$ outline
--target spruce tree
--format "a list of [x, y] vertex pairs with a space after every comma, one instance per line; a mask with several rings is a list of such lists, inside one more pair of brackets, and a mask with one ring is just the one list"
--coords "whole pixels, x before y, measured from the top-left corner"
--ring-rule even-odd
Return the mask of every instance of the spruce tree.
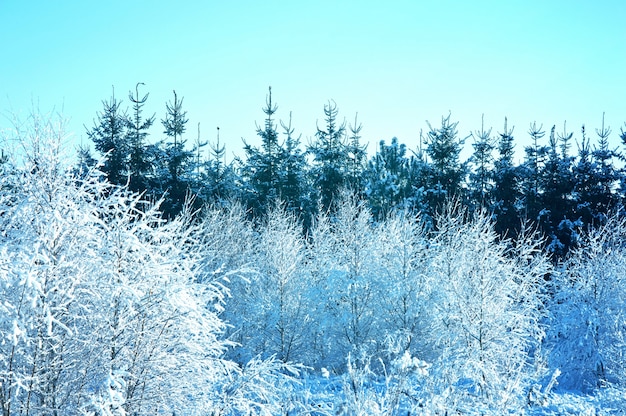
[[596, 185], [595, 176], [596, 165], [592, 157], [592, 152], [590, 140], [586, 135], [586, 130], [584, 125], [582, 125], [581, 132], [582, 135], [581, 142], [577, 144], [578, 148], [578, 154], [577, 161], [573, 167], [573, 177], [574, 181], [573, 188], [575, 208], [576, 216], [585, 224], [594, 224], [597, 220], [595, 210], [591, 203]]
[[457, 128], [458, 122], [450, 122], [451, 114], [446, 117], [442, 117], [441, 127], [435, 128], [427, 121], [430, 130], [427, 135], [425, 152], [430, 159], [429, 162], [431, 169], [427, 191], [430, 207], [433, 212], [440, 208], [447, 198], [462, 198], [462, 185], [467, 169], [466, 163], [460, 162], [460, 156], [465, 140], [458, 137]]
[[514, 139], [513, 132], [514, 128], [509, 129], [507, 125], [507, 118], [505, 118], [503, 132], [498, 134], [499, 137], [497, 145], [497, 157], [494, 163], [493, 177], [494, 181], [494, 186], [492, 192], [492, 198], [494, 203], [493, 212], [496, 219], [495, 230], [502, 236], [515, 237], [521, 224], [516, 205], [521, 197], [519, 187], [520, 173], [518, 168], [514, 163]]
[[182, 110], [183, 99], [179, 100], [174, 90], [174, 101], [166, 103], [166, 118], [161, 120], [166, 138], [165, 148], [161, 150], [160, 158], [161, 164], [160, 175], [167, 175], [157, 180], [161, 186], [165, 185], [168, 196], [163, 205], [163, 210], [164, 214], [167, 218], [171, 218], [180, 212], [190, 187], [189, 178], [189, 163], [193, 158], [193, 153], [185, 149], [186, 142], [182, 137], [186, 130], [186, 124], [188, 120], [186, 116], [187, 112]]
[[282, 153], [280, 171], [280, 195], [285, 204], [287, 209], [297, 213], [301, 218], [306, 228], [310, 226], [312, 210], [312, 203], [310, 197], [310, 187], [306, 175], [307, 162], [305, 156], [300, 149], [300, 136], [294, 137], [294, 130], [291, 124], [291, 113], [287, 124], [281, 122], [286, 138], [284, 144], [281, 148]]
[[282, 148], [279, 143], [277, 130], [273, 117], [278, 107], [272, 101], [271, 86], [269, 91], [263, 111], [266, 116], [263, 129], [257, 125], [257, 134], [262, 140], [260, 148], [254, 147], [244, 141], [244, 151], [246, 155], [246, 160], [242, 170], [242, 174], [247, 183], [246, 197], [248, 205], [252, 208], [255, 215], [261, 215], [268, 207], [268, 203], [280, 197], [280, 169], [282, 153]]
[[169, 158], [168, 165], [173, 183], [177, 183], [181, 170], [183, 164], [190, 155], [184, 151], [185, 141], [182, 140], [182, 136], [186, 130], [186, 124], [188, 120], [186, 117], [187, 112], [182, 110], [183, 98], [179, 102], [175, 89], [174, 92], [174, 103], [170, 102], [166, 103], [166, 118], [161, 121], [164, 128], [164, 133], [171, 142], [167, 143]]
[[540, 139], [546, 135], [542, 125], [538, 127], [534, 121], [530, 126], [528, 133], [531, 136], [532, 144], [525, 147], [526, 156], [521, 171], [521, 190], [523, 197], [523, 201], [522, 216], [526, 219], [532, 221], [537, 221], [541, 208], [540, 194], [541, 192], [541, 174], [548, 150], [547, 146], [539, 144]]
[[597, 166], [596, 175], [596, 179], [598, 186], [595, 195], [593, 196], [592, 203], [599, 214], [604, 216], [611, 210], [616, 208], [618, 199], [613, 190], [616, 186], [619, 178], [618, 170], [614, 164], [614, 160], [620, 156], [616, 149], [611, 149], [609, 143], [608, 139], [612, 131], [610, 127], [605, 127], [604, 113], [603, 112], [601, 129], [595, 129], [598, 139], [597, 143], [592, 152], [592, 157]]
[[94, 126], [90, 129], [86, 129], [86, 134], [94, 143], [94, 147], [100, 154], [104, 156], [104, 162], [102, 169], [110, 183], [116, 185], [123, 185], [127, 182], [129, 155], [130, 157], [130, 148], [126, 131], [128, 124], [128, 119], [126, 113], [120, 109], [121, 101], [115, 100], [114, 89], [112, 95], [108, 101], [102, 100], [103, 110], [97, 114], [97, 120], [94, 121]]
[[149, 95], [147, 92], [141, 99], [138, 91], [139, 85], [145, 85], [142, 81], [136, 84], [135, 94], [129, 91], [129, 99], [132, 104], [132, 116], [127, 121], [127, 139], [130, 149], [129, 161], [130, 181], [129, 187], [131, 191], [139, 192], [145, 191], [148, 185], [147, 180], [147, 176], [151, 168], [151, 164], [149, 160], [145, 142], [148, 135], [148, 131], [154, 122], [155, 115], [143, 120], [141, 113]]
[[[562, 135], [555, 134], [555, 127], [553, 126], [550, 134], [546, 160], [541, 172], [541, 186], [540, 204], [542, 208], [539, 217], [539, 223], [544, 233], [548, 238], [548, 251], [554, 255], [555, 260], [562, 258], [568, 251], [570, 246], [574, 243], [575, 227], [571, 220], [573, 207], [571, 206], [573, 182], [571, 167], [573, 160], [567, 153], [572, 133], [568, 133], [564, 124], [564, 131]], [[559, 146], [561, 151], [559, 155]]]
[[355, 117], [354, 124], [350, 124], [348, 128], [350, 134], [346, 148], [348, 158], [347, 163], [347, 178], [346, 176], [347, 185], [353, 194], [363, 197], [364, 187], [364, 179], [363, 175], [367, 158], [366, 145], [361, 144], [360, 140], [361, 138], [360, 133], [362, 129], [362, 124], [357, 121], [358, 113]]
[[493, 185], [492, 170], [493, 157], [492, 153], [495, 147], [493, 138], [491, 136], [491, 128], [485, 131], [484, 124], [484, 116], [483, 114], [481, 130], [473, 133], [474, 142], [472, 145], [474, 152], [470, 160], [475, 169], [469, 174], [470, 184], [470, 199], [476, 208], [491, 208], [492, 203], [491, 199]]
[[324, 106], [325, 121], [326, 125], [324, 130], [317, 127], [316, 141], [308, 147], [308, 152], [314, 156], [313, 165], [311, 170], [314, 186], [320, 200], [322, 210], [331, 210], [338, 197], [340, 192], [347, 185], [347, 159], [345, 136], [346, 127], [344, 122], [337, 124], [338, 111], [336, 103], [332, 101]]
[[209, 143], [209, 158], [204, 165], [203, 175], [201, 176], [202, 190], [202, 199], [207, 203], [221, 205], [234, 198], [239, 196], [239, 190], [236, 183], [236, 176], [232, 164], [227, 164], [224, 159], [226, 150], [225, 145], [220, 143], [220, 128], [217, 127], [216, 143]]

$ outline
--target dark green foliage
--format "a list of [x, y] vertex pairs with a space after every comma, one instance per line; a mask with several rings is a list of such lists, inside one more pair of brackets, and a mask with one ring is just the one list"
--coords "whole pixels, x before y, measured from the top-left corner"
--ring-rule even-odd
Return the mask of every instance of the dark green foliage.
[[135, 94], [129, 91], [129, 99], [132, 104], [133, 113], [131, 117], [127, 119], [127, 140], [130, 152], [128, 165], [130, 176], [129, 190], [136, 192], [143, 192], [147, 190], [148, 184], [148, 176], [151, 169], [151, 163], [148, 157], [146, 142], [148, 131], [154, 122], [155, 115], [143, 120], [141, 113], [144, 106], [148, 98], [149, 93], [140, 98], [138, 89], [140, 85], [146, 85], [140, 82], [136, 84]]
[[621, 157], [616, 148], [611, 150], [608, 140], [611, 133], [611, 129], [605, 126], [603, 115], [601, 128], [595, 130], [598, 137], [597, 145], [593, 150], [591, 154], [596, 166], [596, 189], [591, 199], [592, 205], [599, 214], [604, 217], [611, 210], [617, 208], [618, 199], [617, 195], [614, 191], [620, 179], [619, 171], [614, 164], [614, 160]]
[[285, 204], [285, 208], [296, 213], [303, 220], [305, 225], [309, 225], [313, 204], [310, 198], [310, 186], [307, 180], [306, 174], [307, 162], [304, 154], [300, 149], [300, 136], [294, 138], [294, 130], [291, 126], [291, 113], [288, 124], [281, 123], [286, 137], [285, 141], [281, 148], [282, 152], [280, 175], [280, 195]]
[[209, 144], [209, 151], [210, 155], [209, 160], [202, 162], [198, 156], [196, 162], [196, 166], [200, 168], [200, 175], [198, 179], [200, 185], [199, 190], [199, 196], [201, 200], [210, 204], [218, 206], [238, 197], [238, 189], [235, 171], [232, 165], [225, 163], [224, 159], [226, 150], [225, 145], [220, 145], [219, 128], [217, 126], [217, 138], [215, 143]]
[[280, 176], [282, 149], [279, 143], [277, 130], [273, 117], [278, 107], [272, 103], [271, 86], [263, 110], [266, 116], [263, 128], [257, 125], [257, 134], [262, 140], [260, 148], [252, 146], [244, 141], [244, 150], [246, 157], [242, 170], [242, 175], [247, 184], [246, 197], [248, 206], [252, 208], [255, 215], [261, 215], [268, 207], [268, 203], [277, 199], [280, 194]]
[[[345, 190], [370, 208], [374, 220], [380, 221], [396, 210], [418, 213], [426, 224], [433, 225], [433, 217], [451, 198], [469, 212], [486, 211], [494, 222], [494, 228], [502, 238], [516, 238], [523, 225], [537, 228], [546, 238], [545, 248], [558, 263], [581, 242], [581, 234], [591, 228], [604, 225], [611, 212], [624, 212], [623, 202], [626, 191], [626, 170], [615, 163], [626, 162], [626, 157], [610, 145], [611, 129], [604, 124], [604, 115], [594, 144], [583, 127], [579, 139], [564, 126], [561, 134], [553, 126], [547, 136], [542, 126], [532, 122], [529, 129], [530, 144], [524, 147], [524, 162], [516, 164], [513, 131], [505, 117], [504, 130], [495, 135], [482, 124], [480, 130], [473, 131], [472, 155], [467, 161], [460, 159], [466, 138], [461, 138], [451, 116], [443, 117], [438, 128], [428, 123], [429, 130], [425, 137], [420, 133], [420, 147], [411, 152], [394, 137], [390, 144], [380, 141], [376, 154], [369, 159], [361, 137], [362, 126], [357, 117], [351, 125], [339, 120], [337, 106], [332, 100], [324, 106], [324, 126], [318, 125], [314, 140], [303, 153], [300, 137], [295, 135], [290, 116], [287, 124], [280, 121], [281, 133], [277, 130], [276, 113], [278, 108], [272, 100], [271, 87], [266, 99], [264, 124], [255, 130], [262, 143], [257, 148], [243, 141], [245, 158], [226, 165], [224, 160], [225, 148], [220, 142], [218, 127], [217, 142], [209, 146], [209, 158], [202, 158], [202, 149], [207, 143], [201, 140], [199, 126], [197, 143], [189, 150], [183, 137], [188, 119], [175, 91], [173, 102], [166, 103], [166, 115], [162, 122], [166, 139], [156, 143], [147, 143], [148, 132], [155, 118], [143, 119], [141, 113], [149, 94], [139, 96], [139, 83], [129, 97], [132, 107], [132, 117], [128, 117], [115, 97], [103, 102], [103, 108], [88, 135], [103, 158], [102, 170], [107, 180], [116, 185], [128, 185], [131, 191], [144, 192], [150, 198], [165, 197], [161, 208], [166, 218], [171, 218], [180, 212], [186, 199], [193, 197], [197, 208], [206, 203], [219, 206], [241, 198], [252, 217], [259, 219], [277, 202], [297, 216], [307, 231], [316, 212], [324, 212], [335, 218], [334, 204]], [[87, 148], [79, 148], [76, 171], [85, 172], [97, 164]], [[621, 128], [620, 141], [626, 146], [626, 132]], [[572, 152], [572, 140], [577, 144], [576, 152]]]
[[348, 155], [346, 151], [345, 134], [346, 129], [344, 121], [339, 125], [337, 120], [338, 112], [336, 103], [330, 102], [324, 106], [325, 121], [326, 125], [324, 130], [317, 127], [316, 140], [313, 144], [309, 146], [308, 151], [314, 158], [311, 170], [313, 184], [320, 201], [322, 210], [327, 211], [332, 210], [334, 201], [338, 198], [341, 191], [347, 184]]
[[531, 137], [531, 145], [525, 147], [525, 160], [520, 169], [521, 177], [521, 189], [523, 201], [521, 213], [523, 219], [531, 221], [537, 221], [541, 210], [540, 202], [541, 182], [541, 172], [543, 168], [548, 151], [548, 147], [539, 143], [540, 139], [545, 136], [545, 131], [543, 131], [542, 126], [537, 127], [536, 123], [532, 123], [528, 132]]
[[364, 174], [366, 181], [366, 194], [372, 214], [377, 219], [384, 219], [395, 207], [404, 207], [405, 203], [409, 201], [413, 192], [412, 169], [416, 164], [413, 158], [406, 158], [406, 145], [398, 143], [398, 139], [395, 136], [387, 146], [384, 140], [380, 140], [378, 153], [369, 161], [367, 169]]
[[557, 136], [553, 125], [550, 135], [546, 161], [541, 172], [541, 195], [539, 203], [542, 208], [539, 215], [539, 224], [542, 230], [549, 240], [549, 250], [557, 259], [563, 257], [575, 241], [577, 218], [574, 218], [574, 210], [572, 194], [573, 189], [572, 158], [567, 154], [572, 133], [567, 133], [565, 125], [563, 134]]
[[459, 122], [450, 122], [451, 115], [442, 118], [441, 127], [435, 128], [428, 122], [429, 130], [425, 143], [426, 147], [425, 152], [429, 159], [430, 172], [428, 179], [427, 197], [432, 213], [442, 207], [444, 202], [450, 198], [462, 198], [463, 191], [462, 186], [467, 170], [467, 165], [459, 159], [465, 140], [458, 137], [457, 126]]
[[472, 201], [476, 208], [491, 208], [492, 204], [491, 197], [493, 193], [493, 172], [492, 167], [494, 159], [492, 153], [495, 147], [494, 140], [491, 136], [491, 129], [485, 131], [484, 126], [484, 115], [483, 117], [481, 130], [472, 133], [474, 140], [472, 144], [474, 151], [469, 163], [473, 166], [473, 170], [469, 176], [470, 201]]
[[520, 229], [521, 223], [518, 213], [517, 207], [522, 195], [519, 188], [520, 174], [520, 169], [514, 163], [514, 143], [513, 128], [508, 129], [507, 120], [505, 117], [503, 132], [498, 134], [499, 137], [497, 145], [497, 156], [494, 162], [493, 178], [494, 182], [492, 190], [493, 214], [496, 221], [495, 228], [498, 233], [502, 236], [514, 237]]
[[352, 193], [360, 197], [363, 197], [365, 183], [364, 182], [364, 172], [366, 164], [367, 154], [366, 150], [367, 146], [360, 143], [362, 126], [357, 120], [357, 116], [356, 114], [354, 124], [349, 125], [350, 136], [346, 146], [346, 150], [348, 158], [347, 163], [347, 175], [346, 179], [348, 187]]
[[163, 211], [166, 218], [171, 218], [180, 212], [186, 199], [190, 195], [194, 167], [193, 162], [193, 152], [186, 149], [186, 141], [182, 139], [187, 124], [186, 111], [182, 110], [183, 99], [179, 100], [174, 90], [174, 102], [166, 103], [166, 118], [161, 120], [166, 138], [164, 145], [155, 148], [157, 176], [155, 185], [169, 195], [163, 203]]
[[126, 183], [128, 178], [128, 166], [130, 154], [130, 147], [126, 133], [126, 129], [129, 124], [127, 114], [120, 109], [121, 101], [116, 100], [113, 92], [109, 101], [102, 101], [103, 107], [102, 112], [99, 112], [92, 128], [86, 131], [88, 137], [93, 141], [95, 148], [100, 154], [104, 156], [104, 163], [101, 169], [106, 176], [109, 182], [116, 185], [122, 185]]
[[307, 223], [307, 218], [311, 210], [311, 205], [306, 177], [306, 159], [299, 147], [301, 138], [294, 136], [294, 129], [291, 124], [291, 113], [288, 124], [281, 122], [286, 139], [281, 143], [273, 117], [278, 108], [272, 101], [271, 86], [263, 110], [266, 116], [263, 129], [257, 125], [257, 134], [261, 139], [260, 149], [244, 142], [244, 151], [246, 155], [246, 161], [242, 163], [241, 171], [244, 182], [244, 197], [248, 207], [252, 209], [252, 214], [258, 217], [262, 215], [279, 200], [283, 202], [286, 209], [301, 217]]

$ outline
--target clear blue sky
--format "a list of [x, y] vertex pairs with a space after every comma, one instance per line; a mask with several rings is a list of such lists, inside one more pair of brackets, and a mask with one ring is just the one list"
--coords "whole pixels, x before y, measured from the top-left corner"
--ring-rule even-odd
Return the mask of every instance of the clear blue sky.
[[[114, 84], [117, 97], [125, 99], [138, 81], [146, 83], [141, 91], [150, 93], [146, 112], [157, 114], [157, 121], [164, 117], [165, 102], [173, 98], [172, 89], [183, 97], [189, 120], [186, 138], [193, 142], [200, 121], [203, 138], [214, 140], [217, 125], [229, 153], [241, 153], [241, 138], [258, 145], [254, 122], [262, 124], [264, 100], [270, 84], [279, 107], [278, 118], [285, 120], [293, 113], [293, 125], [305, 144], [315, 133], [316, 120], [323, 122], [323, 106], [330, 98], [337, 102], [341, 116], [352, 122], [357, 111], [371, 154], [380, 140], [396, 136], [411, 149], [417, 148], [420, 129], [427, 129], [426, 119], [435, 125], [450, 111], [463, 136], [480, 127], [483, 112], [486, 126], [501, 132], [505, 115], [515, 127], [518, 150], [525, 144], [529, 123], [535, 120], [547, 130], [555, 123], [561, 132], [564, 120], [579, 139], [580, 124], [585, 123], [590, 131], [600, 126], [603, 111], [613, 131], [611, 142], [618, 146], [618, 134], [626, 119], [626, 1], [376, 1], [179, 1], [40, 1], [0, 0], [0, 126], [7, 126], [6, 113], [28, 114], [34, 102], [43, 112], [55, 108], [71, 119], [69, 126], [76, 141], [88, 142], [82, 125], [90, 126]], [[163, 137], [160, 121], [152, 131], [152, 142]]]

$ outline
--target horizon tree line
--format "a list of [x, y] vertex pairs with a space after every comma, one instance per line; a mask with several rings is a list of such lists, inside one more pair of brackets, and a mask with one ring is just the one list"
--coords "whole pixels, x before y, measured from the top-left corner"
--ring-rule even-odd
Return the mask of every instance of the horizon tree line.
[[[471, 212], [484, 210], [489, 213], [499, 235], [514, 237], [526, 222], [538, 228], [546, 238], [546, 248], [556, 261], [562, 259], [580, 240], [581, 234], [590, 228], [604, 225], [610, 212], [623, 210], [626, 172], [620, 165], [626, 158], [620, 150], [610, 146], [608, 139], [613, 131], [603, 123], [592, 140], [583, 124], [577, 138], [564, 122], [562, 131], [532, 123], [527, 131], [531, 143], [524, 147], [524, 160], [516, 165], [514, 130], [505, 118], [502, 132], [484, 126], [484, 117], [480, 129], [462, 138], [451, 115], [442, 116], [440, 124], [429, 124], [418, 149], [409, 149], [394, 136], [389, 143], [381, 139], [374, 155], [368, 158], [366, 147], [361, 141], [362, 126], [357, 115], [350, 125], [340, 118], [337, 104], [332, 99], [323, 106], [324, 122], [317, 124], [314, 138], [304, 146], [289, 117], [287, 122], [276, 119], [278, 107], [269, 88], [263, 110], [265, 121], [255, 129], [262, 143], [257, 147], [243, 140], [243, 155], [226, 164], [224, 159], [225, 147], [219, 143], [219, 127], [216, 143], [210, 143], [199, 136], [193, 144], [186, 137], [188, 117], [175, 90], [173, 101], [166, 103], [162, 137], [151, 144], [148, 131], [157, 116], [143, 117], [142, 112], [149, 94], [140, 96], [138, 83], [128, 97], [132, 110], [130, 114], [121, 109], [122, 103], [113, 93], [87, 133], [102, 160], [102, 170], [111, 184], [118, 185], [128, 184], [130, 190], [144, 193], [155, 200], [165, 195], [161, 210], [166, 218], [172, 218], [180, 212], [187, 198], [194, 197], [196, 209], [208, 204], [221, 205], [233, 200], [242, 200], [251, 218], [260, 218], [278, 200], [283, 201], [289, 211], [296, 213], [306, 231], [310, 228], [312, 218], [319, 212], [333, 213], [338, 196], [347, 189], [366, 202], [376, 222], [397, 210], [420, 212], [424, 221], [429, 222], [448, 200], [456, 199]], [[78, 167], [84, 169], [97, 163], [87, 147], [79, 151]], [[466, 160], [461, 160], [461, 154], [470, 139], [473, 154]], [[626, 133], [622, 127], [619, 136], [622, 144], [626, 146]], [[208, 157], [202, 156], [202, 149], [208, 145]]]

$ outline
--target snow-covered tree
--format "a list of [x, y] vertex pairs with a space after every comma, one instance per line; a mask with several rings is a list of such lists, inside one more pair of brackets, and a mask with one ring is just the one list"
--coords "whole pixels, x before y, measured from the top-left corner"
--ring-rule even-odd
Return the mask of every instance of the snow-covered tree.
[[419, 216], [409, 212], [398, 211], [392, 214], [380, 224], [380, 234], [381, 268], [382, 296], [380, 313], [386, 334], [396, 350], [389, 352], [401, 355], [407, 353], [424, 358], [431, 348], [428, 342], [430, 331], [429, 324], [432, 320], [433, 284], [432, 277], [425, 269], [429, 253], [425, 227]]
[[388, 146], [383, 140], [379, 144], [379, 149], [374, 157], [370, 160], [364, 173], [366, 184], [365, 190], [370, 209], [376, 219], [381, 220], [396, 207], [402, 208], [410, 205], [409, 200], [412, 196], [414, 183], [412, 175], [415, 160], [406, 156], [406, 145], [398, 143], [398, 139], [394, 137]]
[[313, 277], [310, 283], [319, 290], [317, 300], [324, 303], [317, 308], [318, 333], [323, 336], [321, 357], [326, 360], [326, 365], [343, 366], [348, 353], [366, 351], [372, 353], [379, 351], [384, 337], [381, 323], [383, 318], [378, 308], [381, 290], [379, 268], [380, 268], [377, 231], [373, 225], [371, 214], [363, 202], [351, 195], [345, 195], [337, 205], [335, 215], [330, 218], [324, 215], [319, 216], [312, 232], [313, 243], [310, 254], [316, 263], [312, 266]]
[[437, 285], [434, 303], [433, 337], [436, 356], [432, 362], [432, 393], [459, 409], [474, 409], [478, 405], [502, 411], [519, 407], [526, 391], [540, 374], [541, 362], [539, 352], [544, 331], [541, 325], [544, 278], [550, 267], [537, 242], [531, 238], [512, 242], [499, 240], [485, 213], [466, 219], [458, 206], [451, 205], [436, 219], [437, 232], [432, 243], [432, 250], [427, 267]]
[[626, 236], [626, 220], [617, 216], [611, 216], [604, 226], [593, 229], [583, 240], [579, 248], [575, 249], [560, 273], [555, 276], [555, 293], [551, 308], [552, 314], [550, 325], [551, 365], [562, 372], [559, 382], [562, 387], [590, 391], [612, 384], [623, 386], [626, 382], [626, 373], [624, 366], [626, 355], [626, 253], [623, 240]]
[[24, 153], [15, 159], [23, 163], [1, 178], [0, 207], [0, 250], [3, 254], [0, 266], [0, 311], [0, 404], [4, 414], [116, 414], [207, 414], [221, 398], [216, 396], [225, 382], [240, 373], [234, 364], [221, 359], [229, 343], [218, 339], [226, 326], [219, 317], [224, 294], [220, 279], [201, 261], [203, 251], [195, 242], [201, 230], [193, 226], [189, 214], [166, 223], [160, 218], [158, 206], [142, 201], [137, 195], [106, 183], [99, 172], [93, 171], [82, 180], [73, 176], [63, 164], [62, 143], [65, 137], [61, 126], [34, 115], [31, 128], [15, 132], [17, 141], [23, 144]]
[[306, 362], [310, 357], [307, 343], [312, 319], [309, 313], [310, 306], [307, 301], [307, 283], [304, 270], [304, 241], [301, 227], [294, 213], [285, 210], [284, 206], [277, 203], [267, 212], [259, 228], [259, 234], [256, 245], [255, 272], [250, 278], [245, 296], [246, 309], [237, 311], [239, 321], [245, 322], [246, 336], [242, 349], [248, 351], [251, 357], [258, 355], [265, 357], [273, 355], [285, 362], [291, 361]]

